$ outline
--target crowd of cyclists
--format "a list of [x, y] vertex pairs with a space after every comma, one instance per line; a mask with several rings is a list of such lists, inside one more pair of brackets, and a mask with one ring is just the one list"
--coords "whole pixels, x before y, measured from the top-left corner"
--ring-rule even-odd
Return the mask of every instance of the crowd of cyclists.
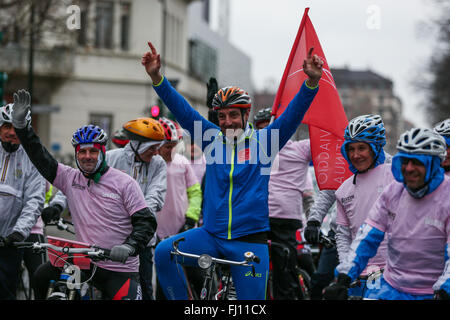
[[[290, 140], [319, 90], [323, 61], [310, 50], [302, 66], [307, 79], [281, 116], [272, 120], [270, 108], [263, 109], [250, 120], [251, 100], [247, 92], [236, 86], [225, 87], [208, 94], [214, 118], [205, 119], [174, 89], [161, 72], [161, 57], [149, 41], [150, 50], [143, 55], [141, 62], [153, 83], [153, 88], [176, 119], [140, 117], [127, 122], [110, 138], [116, 148], [105, 150], [109, 137], [101, 127], [86, 124], [75, 131], [71, 140], [75, 154], [76, 168], [57, 162], [41, 142], [31, 126], [30, 94], [22, 89], [13, 95], [15, 101], [0, 108], [1, 171], [0, 196], [2, 211], [0, 218], [0, 299], [15, 299], [21, 262], [32, 254], [16, 247], [16, 243], [24, 241], [45, 241], [43, 225], [59, 218], [63, 212], [69, 212], [75, 228], [77, 241], [111, 249], [108, 260], [95, 262], [95, 274], [92, 268], [84, 272], [105, 299], [187, 299], [185, 274], [179, 271], [179, 262], [186, 266], [189, 277], [200, 278], [195, 260], [186, 258], [182, 261], [171, 255], [172, 243], [181, 238], [179, 250], [238, 261], [249, 250], [259, 257], [252, 276], [237, 265], [230, 269], [237, 298], [241, 300], [266, 300], [269, 264], [272, 263], [273, 298], [281, 300], [295, 299], [298, 288], [295, 253], [286, 261], [282, 253], [273, 247], [269, 262], [268, 241], [283, 243], [291, 252], [296, 252], [298, 230], [302, 228], [304, 237], [309, 244], [318, 245], [325, 216], [332, 218], [327, 236], [336, 240], [336, 247], [322, 248], [317, 267], [311, 275], [311, 299], [344, 299], [354, 296], [369, 299], [408, 300], [448, 299], [450, 292], [450, 265], [448, 244], [450, 236], [450, 117], [431, 128], [412, 128], [399, 136], [396, 155], [385, 153], [386, 135], [382, 118], [376, 114], [362, 115], [350, 120], [345, 130], [341, 152], [353, 174], [336, 190], [322, 190], [314, 195], [309, 168], [312, 159], [309, 139], [297, 141]], [[41, 252], [30, 269], [35, 299], [45, 299], [50, 281], [58, 279], [61, 270], [49, 263]]]

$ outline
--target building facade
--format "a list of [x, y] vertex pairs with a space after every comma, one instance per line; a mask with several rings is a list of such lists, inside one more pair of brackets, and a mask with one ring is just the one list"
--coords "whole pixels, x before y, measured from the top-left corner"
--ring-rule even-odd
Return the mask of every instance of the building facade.
[[[71, 136], [78, 127], [90, 123], [98, 124], [110, 134], [130, 119], [149, 115], [151, 106], [158, 103], [157, 96], [151, 86], [151, 81], [140, 63], [142, 54], [148, 50], [147, 42], [151, 41], [162, 55], [163, 72], [167, 78], [177, 85], [177, 90], [189, 100], [193, 106], [206, 116], [206, 87], [204, 83], [190, 76], [188, 62], [189, 49], [187, 13], [188, 7], [193, 1], [182, 0], [80, 0], [69, 2], [77, 7], [70, 7], [62, 0], [58, 9], [67, 24], [75, 25], [79, 22], [79, 28], [66, 28], [62, 37], [56, 37], [50, 30], [42, 34], [39, 43], [35, 43], [34, 53], [33, 88], [33, 125], [38, 132], [44, 144], [61, 160], [68, 162], [73, 158], [73, 149], [70, 143]], [[28, 57], [29, 47], [26, 37], [5, 45], [0, 50], [0, 71], [8, 72], [9, 78], [6, 89], [7, 93], [6, 98], [11, 101], [13, 92], [20, 88], [27, 88], [29, 65]]]

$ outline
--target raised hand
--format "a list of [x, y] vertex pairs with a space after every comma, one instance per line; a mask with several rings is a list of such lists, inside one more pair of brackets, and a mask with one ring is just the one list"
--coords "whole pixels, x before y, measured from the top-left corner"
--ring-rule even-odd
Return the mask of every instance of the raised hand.
[[31, 121], [30, 110], [31, 97], [28, 91], [22, 89], [17, 92], [13, 94], [14, 101], [12, 113], [12, 123], [15, 128], [22, 129], [26, 127]]
[[160, 55], [155, 48], [151, 42], [147, 42], [150, 49], [150, 51], [146, 52], [142, 57], [141, 63], [145, 68], [146, 71], [152, 79], [153, 83], [155, 84], [159, 83], [162, 77], [161, 73], [160, 72], [161, 66], [161, 62]]
[[315, 87], [318, 83], [322, 75], [323, 60], [319, 58], [316, 54], [312, 55], [312, 53], [314, 49], [315, 48], [311, 47], [306, 58], [303, 63], [303, 69], [305, 73], [310, 78], [306, 81], [308, 81], [308, 85]]

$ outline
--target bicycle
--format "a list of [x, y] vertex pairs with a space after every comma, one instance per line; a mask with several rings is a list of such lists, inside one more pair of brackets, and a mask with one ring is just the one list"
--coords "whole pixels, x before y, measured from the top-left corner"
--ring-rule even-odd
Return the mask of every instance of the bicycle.
[[359, 276], [357, 279], [350, 283], [349, 289], [358, 288], [360, 288], [360, 294], [350, 295], [348, 296], [348, 300], [371, 300], [373, 299], [364, 298], [364, 294], [365, 294], [367, 289], [369, 289], [368, 283], [370, 283], [372, 287], [373, 286], [374, 286], [373, 282], [378, 282], [381, 277], [383, 273], [384, 269], [378, 269], [376, 270], [368, 273], [367, 275], [363, 276]]
[[[301, 300], [310, 300], [311, 284], [311, 277], [316, 269], [316, 261], [317, 261], [321, 251], [321, 247], [325, 247], [330, 248], [336, 245], [335, 240], [325, 235], [321, 232], [319, 238], [319, 245], [316, 247], [306, 247], [307, 242], [302, 240], [301, 229], [297, 230], [296, 264], [294, 273], [295, 272], [297, 280], [297, 289], [295, 293], [296, 299]], [[284, 254], [283, 259], [283, 272], [289, 272], [287, 266], [292, 254], [293, 254], [287, 245], [269, 240], [269, 254], [271, 260], [271, 246], [280, 248]], [[272, 262], [270, 262], [269, 275], [267, 291], [268, 300], [274, 300], [273, 289], [273, 275]]]
[[[17, 291], [16, 294], [16, 298], [19, 300], [32, 300], [34, 297], [34, 293], [31, 284], [31, 276], [26, 266], [24, 261], [22, 261], [20, 266]], [[55, 226], [58, 230], [67, 232], [73, 235], [76, 233], [72, 230], [73, 228], [73, 222], [60, 218], [59, 219], [45, 224], [45, 226]]]
[[94, 265], [91, 277], [81, 283], [81, 270], [86, 269], [90, 269], [91, 260], [96, 261], [109, 259], [110, 250], [75, 241], [49, 236], [47, 238], [48, 243], [32, 242], [16, 242], [12, 244], [19, 248], [30, 248], [37, 251], [41, 251], [47, 249], [49, 260], [54, 267], [61, 268], [61, 272], [58, 281], [51, 280], [46, 298], [48, 300], [74, 300], [77, 298], [84, 300], [94, 299], [98, 295], [95, 288], [89, 284], [94, 275], [97, 267], [98, 266]]
[[173, 251], [171, 251], [171, 256], [179, 256], [196, 259], [199, 267], [206, 272], [205, 274], [202, 288], [198, 297], [190, 284], [183, 265], [181, 265], [183, 271], [186, 279], [188, 295], [188, 300], [231, 300], [230, 295], [233, 287], [231, 274], [229, 268], [218, 268], [218, 266], [237, 266], [252, 267], [252, 275], [255, 276], [255, 267], [251, 262], [259, 263], [260, 259], [252, 252], [249, 251], [244, 253], [244, 261], [235, 261], [217, 258], [211, 256], [207, 254], [202, 254], [200, 255], [183, 252], [178, 249], [179, 242], [186, 239], [182, 237], [172, 242]]

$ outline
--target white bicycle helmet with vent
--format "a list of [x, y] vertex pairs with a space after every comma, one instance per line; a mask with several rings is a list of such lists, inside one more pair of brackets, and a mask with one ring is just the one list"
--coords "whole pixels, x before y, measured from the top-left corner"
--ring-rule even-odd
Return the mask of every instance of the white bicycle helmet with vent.
[[443, 136], [449, 136], [450, 138], [450, 118], [445, 120], [444, 120], [435, 125], [434, 130], [437, 133]]
[[445, 139], [434, 131], [426, 128], [412, 128], [401, 135], [397, 143], [397, 149], [403, 152], [413, 154], [420, 154], [436, 156], [440, 157], [443, 162], [446, 157], [446, 144]]
[[[11, 103], [0, 108], [0, 126], [1, 126], [5, 123], [12, 123], [12, 113], [14, 105], [15, 104]], [[29, 110], [26, 116], [26, 121], [29, 123], [31, 123], [31, 113]]]

